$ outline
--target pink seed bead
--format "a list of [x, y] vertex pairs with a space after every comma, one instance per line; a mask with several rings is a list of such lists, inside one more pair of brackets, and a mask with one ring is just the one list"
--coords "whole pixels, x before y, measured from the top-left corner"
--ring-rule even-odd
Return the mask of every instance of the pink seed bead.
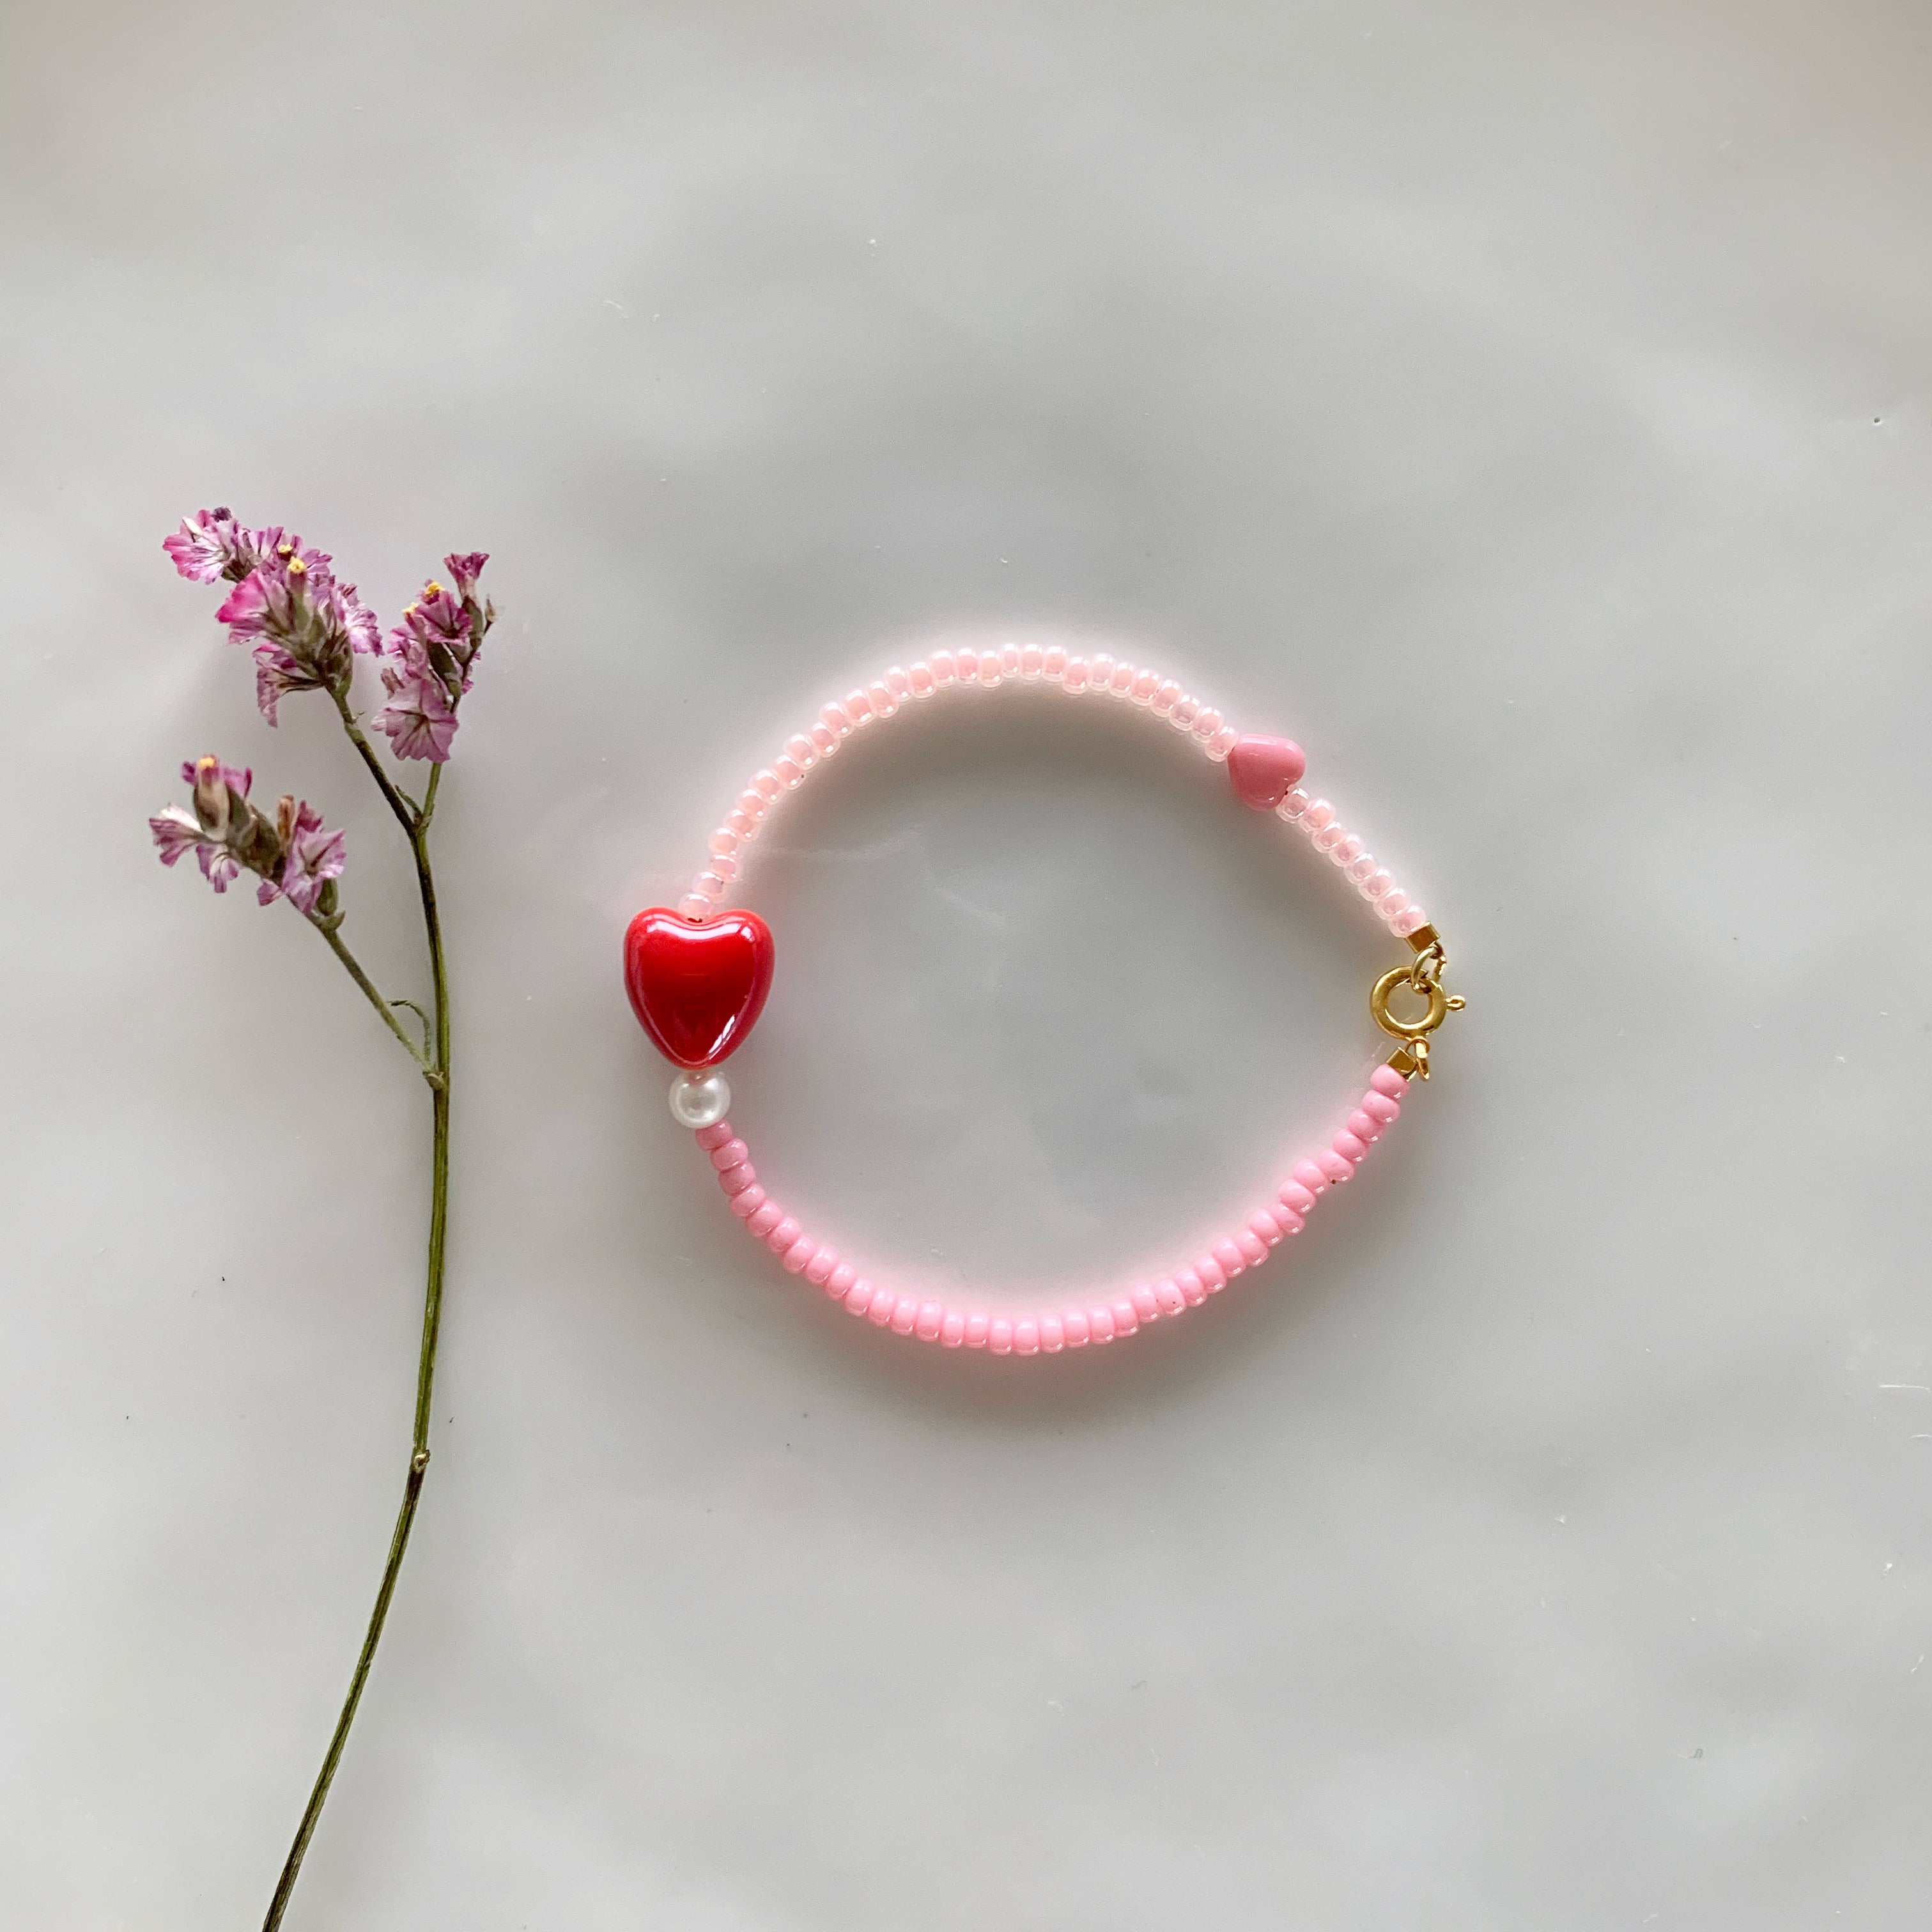
[[769, 802], [775, 800], [781, 795], [784, 788], [782, 782], [774, 771], [768, 769], [756, 772], [752, 782], [752, 789], [758, 792]]
[[1198, 700], [1184, 692], [1174, 701], [1168, 712], [1169, 720], [1177, 729], [1190, 730], [1201, 710]]
[[880, 718], [888, 718], [895, 714], [898, 707], [897, 701], [888, 686], [882, 680], [875, 681], [869, 686], [868, 693], [874, 716]]
[[1385, 1065], [1376, 1068], [1370, 1077], [1370, 1086], [1375, 1091], [1393, 1100], [1397, 1100], [1406, 1094], [1407, 1088], [1402, 1077], [1392, 1069]]
[[1328, 1178], [1324, 1171], [1313, 1160], [1304, 1159], [1296, 1162], [1292, 1171], [1292, 1177], [1311, 1193], [1319, 1196], [1328, 1185]]
[[872, 699], [866, 690], [856, 688], [847, 694], [842, 701], [844, 709], [855, 727], [862, 727], [872, 721], [874, 709]]
[[1363, 842], [1358, 835], [1346, 833], [1326, 849], [1331, 862], [1346, 869], [1360, 854], [1363, 848]]
[[1378, 1090], [1372, 1090], [1363, 1097], [1363, 1112], [1385, 1126], [1391, 1124], [1399, 1117], [1401, 1109], [1400, 1103], [1391, 1097]]
[[[934, 653], [931, 660], [931, 665], [936, 686], [944, 686], [955, 682], [958, 676], [958, 664], [952, 651], [942, 650]], [[970, 1341], [970, 1328], [969, 1322], [969, 1346], [978, 1346]]]
[[710, 869], [712, 872], [728, 882], [736, 877], [740, 869], [740, 860], [735, 856], [718, 854], [712, 856]]
[[1377, 903], [1378, 911], [1384, 920], [1392, 922], [1411, 903], [1409, 894], [1398, 888], [1386, 892]]
[[1171, 713], [1174, 705], [1184, 694], [1183, 688], [1174, 680], [1163, 680], [1156, 685], [1150, 700], [1150, 708], [1157, 716], [1166, 716]]
[[1138, 1312], [1132, 1300], [1124, 1296], [1116, 1299], [1111, 1305], [1114, 1323], [1114, 1333], [1116, 1338], [1130, 1336], [1136, 1332], [1140, 1324]]
[[1040, 1352], [1040, 1342], [1038, 1320], [1035, 1318], [1029, 1316], [1018, 1318], [1014, 1322], [1012, 1337], [1014, 1353], [1023, 1356], [1033, 1356]]
[[1208, 741], [1205, 748], [1209, 756], [1217, 762], [1225, 761], [1235, 744], [1239, 742], [1240, 734], [1231, 728], [1224, 727]]
[[894, 1332], [902, 1336], [911, 1334], [916, 1327], [920, 1312], [920, 1304], [916, 1298], [909, 1294], [901, 1293], [898, 1296], [890, 1319], [890, 1326]]
[[1044, 651], [1042, 663], [1042, 674], [1048, 679], [1058, 682], [1063, 678], [1069, 658], [1069, 654], [1063, 646], [1055, 645], [1047, 647]]
[[1214, 1241], [1211, 1250], [1214, 1258], [1227, 1278], [1231, 1279], [1244, 1270], [1247, 1263], [1240, 1249], [1232, 1240], [1225, 1237]]
[[1282, 1238], [1282, 1232], [1273, 1213], [1267, 1210], [1261, 1210], [1250, 1217], [1249, 1229], [1269, 1248], [1278, 1244]]
[[1316, 850], [1324, 854], [1330, 854], [1347, 835], [1346, 828], [1338, 821], [1333, 821], [1312, 834], [1311, 842]]
[[836, 1250], [828, 1246], [820, 1246], [808, 1262], [804, 1270], [806, 1279], [814, 1286], [826, 1286], [839, 1264], [839, 1258]]
[[1301, 814], [1299, 821], [1304, 830], [1312, 836], [1328, 826], [1335, 818], [1335, 807], [1326, 799], [1317, 798], [1312, 802]]
[[821, 759], [830, 757], [837, 751], [840, 740], [830, 728], [821, 722], [813, 725], [807, 735], [808, 741], [817, 757]]
[[990, 1322], [988, 1333], [988, 1347], [990, 1352], [998, 1356], [1012, 1352], [1013, 1324], [1009, 1318], [995, 1317]]
[[714, 903], [722, 898], [728, 888], [728, 882], [722, 875], [714, 871], [708, 870], [700, 874], [694, 881], [692, 889], [693, 896], [704, 898]]
[[1292, 1210], [1304, 1215], [1311, 1211], [1316, 1205], [1318, 1190], [1312, 1190], [1298, 1179], [1291, 1179], [1282, 1184], [1278, 1192], [1278, 1197], [1285, 1205]]
[[718, 1173], [720, 1186], [728, 1196], [737, 1196], [753, 1186], [757, 1179], [755, 1169], [749, 1160], [742, 1160]]
[[1086, 1346], [1090, 1339], [1090, 1318], [1087, 1311], [1078, 1309], [1068, 1309], [1062, 1312], [1060, 1318], [1066, 1345], [1072, 1348]]
[[1192, 1268], [1185, 1268], [1178, 1270], [1174, 1280], [1188, 1306], [1198, 1306], [1208, 1298], [1208, 1291], [1196, 1272]]
[[820, 723], [837, 739], [842, 740], [850, 735], [854, 728], [852, 722], [841, 704], [836, 700], [824, 705], [819, 715]]
[[1284, 1238], [1300, 1232], [1306, 1225], [1303, 1216], [1286, 1204], [1282, 1204], [1270, 1210], [1271, 1217], [1280, 1234]]
[[710, 851], [716, 855], [725, 855], [736, 852], [741, 842], [740, 836], [728, 825], [719, 827], [712, 834], [708, 842]]
[[1060, 1352], [1066, 1344], [1063, 1318], [1057, 1313], [1042, 1314], [1039, 1319], [1040, 1345], [1042, 1352], [1051, 1354]]
[[854, 1281], [849, 1288], [844, 1299], [844, 1304], [848, 1312], [856, 1316], [863, 1317], [868, 1314], [875, 1292], [873, 1285], [862, 1278]]
[[1108, 681], [1108, 687], [1115, 698], [1124, 699], [1130, 696], [1138, 674], [1136, 666], [1123, 660], [1116, 664]]
[[966, 1318], [963, 1312], [956, 1309], [948, 1309], [943, 1316], [940, 1334], [940, 1342], [944, 1348], [956, 1348], [963, 1345]]
[[928, 1300], [919, 1304], [914, 1331], [920, 1339], [932, 1342], [939, 1336], [944, 1313], [943, 1304], [937, 1300]]
[[1332, 1143], [1333, 1150], [1352, 1166], [1359, 1163], [1367, 1151], [1367, 1144], [1352, 1132], [1345, 1129], [1337, 1132]]
[[958, 680], [962, 683], [976, 683], [979, 680], [980, 660], [978, 652], [962, 649], [955, 653], [956, 670]]
[[767, 1246], [776, 1254], [784, 1256], [796, 1241], [803, 1231], [795, 1217], [782, 1214], [780, 1219], [764, 1236]]
[[740, 1219], [747, 1220], [767, 1204], [766, 1192], [761, 1185], [754, 1184], [731, 1198], [730, 1202], [730, 1211]]
[[1407, 937], [1429, 922], [1427, 915], [1422, 908], [1412, 903], [1391, 922], [1392, 930], [1399, 936]]
[[737, 809], [751, 819], [754, 825], [769, 812], [770, 801], [754, 786], [747, 788], [738, 800]]
[[1265, 1259], [1270, 1244], [1264, 1242], [1253, 1229], [1244, 1228], [1236, 1232], [1234, 1240], [1247, 1266], [1252, 1267]]
[[794, 734], [787, 740], [784, 748], [785, 753], [802, 769], [809, 770], [817, 761], [817, 752], [809, 737], [803, 734]]
[[1173, 1278], [1166, 1278], [1154, 1284], [1152, 1292], [1160, 1315], [1170, 1318], [1182, 1312], [1187, 1305], [1181, 1289]]
[[818, 1244], [809, 1237], [802, 1234], [783, 1251], [781, 1257], [782, 1264], [788, 1271], [796, 1274], [803, 1272], [818, 1251]]
[[890, 694], [898, 701], [902, 701], [910, 694], [912, 688], [910, 673], [904, 668], [895, 664], [887, 669], [884, 681]]
[[984, 1348], [987, 1343], [990, 1328], [990, 1317], [985, 1310], [972, 1310], [967, 1314], [964, 1330], [964, 1346], [973, 1348]]
[[998, 654], [999, 668], [1003, 676], [1010, 677], [1020, 676], [1022, 670], [1023, 654], [1017, 644], [1010, 643], [1001, 646]]
[[832, 1268], [824, 1284], [828, 1294], [842, 1300], [848, 1294], [860, 1279], [855, 1269], [850, 1264], [840, 1261]]
[[1160, 1306], [1151, 1284], [1142, 1284], [1134, 1288], [1130, 1298], [1137, 1315], [1141, 1321], [1150, 1323], [1160, 1318]]
[[775, 760], [772, 769], [786, 789], [795, 789], [803, 782], [806, 770], [795, 760], [788, 755], [781, 755]]
[[1077, 693], [1086, 688], [1090, 676], [1090, 667], [1086, 658], [1075, 655], [1068, 659], [1062, 679], [1064, 687], [1069, 692]]
[[1320, 1150], [1314, 1157], [1315, 1162], [1327, 1176], [1332, 1184], [1340, 1184], [1352, 1178], [1353, 1170], [1352, 1164], [1330, 1148]]
[[1020, 652], [1019, 671], [1022, 678], [1029, 681], [1036, 679], [1042, 674], [1046, 654], [1042, 647], [1036, 644], [1029, 644], [1022, 647]]
[[1279, 816], [1287, 821], [1298, 823], [1313, 801], [1310, 795], [1299, 788], [1291, 789], [1276, 808]]
[[1132, 680], [1129, 694], [1136, 705], [1144, 707], [1150, 706], [1161, 682], [1159, 674], [1152, 670], [1139, 670]]
[[1210, 1294], [1219, 1292], [1227, 1285], [1227, 1273], [1215, 1256], [1210, 1252], [1198, 1257], [1192, 1264], [1192, 1270]]
[[1101, 652], [1095, 654], [1089, 661], [1089, 684], [1096, 692], [1105, 689], [1110, 685], [1116, 662], [1110, 652]]
[[1094, 1304], [1086, 1311], [1089, 1338], [1094, 1343], [1107, 1343], [1114, 1339], [1115, 1330], [1114, 1312], [1106, 1304]]
[[736, 832], [742, 841], [755, 836], [758, 822], [740, 808], [734, 808], [725, 815], [724, 824], [726, 828]]
[[708, 1153], [737, 1138], [728, 1119], [694, 1131], [694, 1138], [698, 1146]]
[[1204, 741], [1210, 740], [1222, 728], [1225, 720], [1217, 708], [1209, 706], [1198, 712], [1190, 726], [1193, 736]]
[[868, 1312], [868, 1318], [876, 1326], [883, 1328], [895, 1321], [898, 1297], [890, 1289], [880, 1288], [874, 1292]]
[[1359, 882], [1358, 889], [1363, 896], [1372, 903], [1378, 903], [1395, 886], [1393, 876], [1386, 868], [1377, 868], [1367, 878]]
[[908, 670], [908, 676], [914, 696], [921, 698], [929, 696], [934, 688], [935, 680], [932, 666], [923, 659], [915, 662]]
[[782, 1209], [775, 1202], [767, 1198], [749, 1216], [746, 1223], [747, 1232], [761, 1240], [785, 1218]]
[[978, 673], [979, 680], [982, 686], [988, 688], [998, 687], [1003, 680], [1003, 667], [1000, 653], [992, 650], [982, 653], [979, 660]]
[[1379, 1138], [1382, 1131], [1382, 1123], [1372, 1115], [1362, 1108], [1358, 1108], [1349, 1116], [1346, 1124], [1348, 1130], [1366, 1144]]
[[680, 916], [690, 920], [700, 920], [708, 916], [714, 909], [712, 902], [697, 894], [687, 894], [679, 900], [677, 910]]

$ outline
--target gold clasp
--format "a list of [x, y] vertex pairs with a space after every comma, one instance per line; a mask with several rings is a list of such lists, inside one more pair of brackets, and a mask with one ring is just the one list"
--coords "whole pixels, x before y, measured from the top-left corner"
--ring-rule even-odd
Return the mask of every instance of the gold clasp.
[[[1466, 1000], [1446, 993], [1440, 979], [1447, 956], [1433, 926], [1425, 926], [1408, 937], [1414, 956], [1409, 964], [1392, 969], [1377, 980], [1369, 1000], [1372, 1013], [1381, 1028], [1403, 1043], [1388, 1064], [1404, 1078], [1430, 1078], [1430, 1038], [1450, 1012], [1463, 1009]], [[1413, 1021], [1398, 1018], [1390, 1010], [1390, 1000], [1398, 988], [1404, 988], [1426, 999], [1426, 1011]]]

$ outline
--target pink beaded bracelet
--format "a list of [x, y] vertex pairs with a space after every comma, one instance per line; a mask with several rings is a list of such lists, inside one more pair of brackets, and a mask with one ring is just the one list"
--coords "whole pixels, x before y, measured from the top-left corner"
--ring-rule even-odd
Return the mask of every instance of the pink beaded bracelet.
[[[681, 1070], [670, 1089], [670, 1112], [706, 1154], [733, 1214], [783, 1262], [856, 1317], [940, 1346], [1028, 1356], [1110, 1341], [1204, 1302], [1300, 1228], [1323, 1193], [1346, 1180], [1398, 1115], [1411, 1078], [1428, 1079], [1430, 1038], [1448, 1012], [1464, 1005], [1442, 988], [1443, 946], [1429, 917], [1340, 820], [1331, 803], [1300, 788], [1306, 763], [1299, 747], [1285, 738], [1240, 735], [1173, 681], [1103, 652], [1087, 658], [1056, 646], [1008, 644], [998, 651], [939, 651], [824, 706], [809, 729], [790, 738], [772, 764], [756, 774], [710, 840], [710, 860], [676, 908], [647, 908], [631, 921], [623, 944], [626, 984], [637, 1018], [659, 1050]], [[1166, 722], [1228, 770], [1234, 793], [1244, 806], [1276, 812], [1342, 872], [1392, 934], [1408, 941], [1412, 958], [1380, 976], [1370, 996], [1377, 1024], [1400, 1042], [1328, 1145], [1294, 1165], [1274, 1197], [1186, 1265], [1116, 1295], [1036, 1310], [995, 1310], [878, 1286], [770, 1198], [728, 1115], [730, 1089], [718, 1065], [741, 1045], [761, 1012], [771, 984], [774, 953], [770, 931], [754, 912], [718, 909], [771, 808], [852, 736], [906, 706], [958, 686], [992, 689], [1008, 680], [1044, 682], [1126, 701]], [[1397, 1018], [1390, 1002], [1403, 991], [1427, 1003], [1416, 1018]]]

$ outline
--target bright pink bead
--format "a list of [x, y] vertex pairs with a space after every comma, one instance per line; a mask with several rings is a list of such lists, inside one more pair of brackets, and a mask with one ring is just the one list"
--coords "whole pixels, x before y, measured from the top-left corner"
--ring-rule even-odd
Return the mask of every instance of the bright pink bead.
[[731, 1212], [736, 1216], [747, 1221], [767, 1204], [766, 1191], [760, 1185], [754, 1184], [730, 1198], [730, 1205]]
[[1183, 1311], [1186, 1305], [1185, 1297], [1174, 1280], [1168, 1277], [1154, 1284], [1152, 1292], [1157, 1309], [1162, 1316], [1170, 1318]]
[[1352, 1166], [1359, 1163], [1367, 1151], [1367, 1144], [1345, 1128], [1336, 1135], [1331, 1144], [1334, 1151]]
[[[936, 685], [943, 686], [953, 682], [958, 676], [958, 664], [952, 651], [942, 650], [934, 652], [930, 661], [932, 673]], [[968, 1346], [978, 1346], [970, 1341], [970, 1323]]]
[[746, 1224], [748, 1232], [760, 1239], [766, 1236], [785, 1218], [782, 1209], [775, 1202], [767, 1198], [747, 1219]]
[[680, 916], [689, 920], [699, 920], [708, 917], [715, 909], [712, 902], [695, 893], [686, 895], [679, 901], [677, 910]]
[[1321, 1150], [1313, 1158], [1315, 1162], [1333, 1184], [1345, 1183], [1352, 1177], [1353, 1169], [1352, 1164], [1331, 1148]]
[[828, 1294], [842, 1299], [848, 1294], [859, 1279], [856, 1271], [849, 1263], [840, 1261], [832, 1269], [824, 1284]]
[[889, 1324], [894, 1332], [902, 1336], [913, 1334], [917, 1322], [920, 1305], [916, 1298], [909, 1294], [902, 1293], [898, 1295]]
[[751, 786], [768, 801], [776, 800], [782, 793], [784, 788], [782, 782], [773, 770], [763, 770], [755, 774]]
[[774, 1253], [783, 1256], [796, 1241], [803, 1230], [795, 1218], [788, 1215], [783, 1215], [764, 1237], [766, 1244]]
[[987, 1345], [990, 1353], [1002, 1356], [1012, 1352], [1013, 1324], [1009, 1318], [995, 1317], [989, 1322]]
[[1305, 1226], [1305, 1221], [1302, 1215], [1286, 1204], [1281, 1204], [1268, 1211], [1281, 1235], [1284, 1238], [1300, 1232]]
[[964, 1346], [974, 1349], [986, 1346], [990, 1328], [990, 1317], [985, 1310], [973, 1310], [967, 1313], [964, 1330]]
[[874, 1292], [868, 1312], [868, 1318], [876, 1326], [884, 1328], [893, 1322], [896, 1313], [898, 1298], [892, 1290], [880, 1288]]
[[1040, 1352], [1040, 1342], [1038, 1320], [1029, 1316], [1018, 1318], [1013, 1322], [1012, 1336], [1013, 1351], [1016, 1354], [1024, 1356], [1034, 1355]]
[[1064, 647], [1056, 645], [1047, 647], [1044, 652], [1042, 663], [1042, 676], [1057, 682], [1063, 678], [1070, 656]]
[[874, 711], [872, 698], [866, 690], [856, 688], [847, 694], [842, 701], [843, 709], [856, 727], [862, 727], [871, 721]]
[[908, 676], [913, 693], [916, 697], [922, 698], [930, 694], [934, 686], [934, 675], [932, 666], [923, 659], [915, 662], [909, 669]]
[[1313, 1209], [1319, 1189], [1312, 1189], [1296, 1178], [1284, 1183], [1278, 1191], [1279, 1198], [1290, 1209], [1304, 1215]]
[[757, 1177], [754, 1168], [748, 1160], [742, 1161], [720, 1172], [718, 1177], [721, 1187], [728, 1196], [735, 1196], [742, 1193], [756, 1183]]
[[1160, 1312], [1160, 1305], [1151, 1284], [1143, 1284], [1135, 1287], [1130, 1298], [1135, 1311], [1141, 1321], [1150, 1323], [1158, 1319]]
[[966, 1318], [963, 1312], [956, 1309], [948, 1309], [943, 1316], [939, 1337], [943, 1346], [950, 1348], [957, 1348], [963, 1345]]
[[805, 1278], [814, 1286], [826, 1286], [840, 1262], [837, 1251], [829, 1246], [820, 1246], [808, 1262], [804, 1270]]
[[1042, 1315], [1039, 1320], [1040, 1344], [1042, 1352], [1050, 1354], [1060, 1352], [1065, 1345], [1064, 1327], [1062, 1318], [1058, 1312]]
[[1220, 1292], [1227, 1285], [1228, 1274], [1215, 1256], [1210, 1252], [1197, 1257], [1192, 1265], [1192, 1270], [1210, 1294]]
[[694, 1138], [698, 1147], [709, 1152], [734, 1140], [736, 1137], [729, 1120], [726, 1120], [694, 1131]]
[[1264, 1242], [1256, 1232], [1250, 1228], [1244, 1228], [1238, 1231], [1233, 1238], [1246, 1264], [1251, 1268], [1265, 1259], [1270, 1244]]
[[1312, 1194], [1318, 1195], [1330, 1184], [1325, 1171], [1312, 1160], [1304, 1159], [1296, 1162], [1292, 1171], [1292, 1177]]
[[1117, 1338], [1132, 1335], [1140, 1326], [1138, 1312], [1131, 1299], [1124, 1296], [1116, 1299], [1110, 1306], [1114, 1324], [1114, 1334]]
[[937, 1300], [928, 1300], [920, 1304], [914, 1332], [920, 1339], [929, 1341], [938, 1339], [944, 1315], [943, 1304]]
[[866, 1280], [856, 1280], [848, 1288], [843, 1301], [847, 1311], [856, 1316], [866, 1316], [868, 1313], [875, 1292], [873, 1285]]
[[1106, 1304], [1094, 1304], [1086, 1311], [1089, 1339], [1096, 1344], [1111, 1342], [1115, 1332], [1114, 1313]]
[[1347, 1124], [1348, 1130], [1365, 1144], [1371, 1144], [1379, 1138], [1382, 1131], [1382, 1122], [1364, 1109], [1358, 1108], [1349, 1116]]
[[1214, 1258], [1226, 1278], [1231, 1279], [1244, 1270], [1246, 1265], [1246, 1258], [1232, 1240], [1224, 1237], [1212, 1243], [1211, 1251]]
[[1401, 1108], [1400, 1102], [1378, 1089], [1372, 1088], [1363, 1099], [1362, 1110], [1385, 1128], [1400, 1117]]
[[818, 1244], [808, 1236], [802, 1234], [781, 1254], [782, 1264], [788, 1272], [802, 1274], [818, 1251]]
[[1185, 1268], [1178, 1270], [1174, 1280], [1188, 1306], [1198, 1306], [1208, 1298], [1209, 1291], [1193, 1268]]
[[1391, 1100], [1399, 1100], [1406, 1094], [1406, 1084], [1401, 1076], [1384, 1064], [1378, 1067], [1370, 1074], [1369, 1084], [1372, 1090]]
[[1166, 716], [1170, 714], [1174, 705], [1184, 694], [1183, 687], [1171, 679], [1161, 680], [1156, 686], [1150, 700], [1150, 708], [1156, 716]]
[[1023, 654], [1019, 646], [1012, 642], [1002, 646], [998, 653], [999, 666], [1003, 676], [1011, 677], [1020, 676], [1022, 669]]
[[739, 1164], [748, 1158], [748, 1148], [741, 1139], [728, 1137], [724, 1141], [712, 1144], [709, 1150], [709, 1156], [714, 1167], [721, 1172]]
[[1282, 1238], [1282, 1232], [1276, 1220], [1273, 1211], [1264, 1209], [1258, 1211], [1250, 1217], [1248, 1226], [1250, 1231], [1269, 1248], [1276, 1245]]
[[1083, 656], [1074, 656], [1069, 658], [1061, 680], [1067, 692], [1077, 693], [1085, 689], [1089, 680], [1090, 668], [1088, 660]]
[[896, 701], [902, 701], [910, 694], [912, 688], [910, 673], [904, 668], [895, 664], [887, 669], [883, 680], [889, 692]]
[[1078, 1309], [1070, 1309], [1063, 1311], [1060, 1318], [1066, 1345], [1076, 1348], [1085, 1346], [1090, 1340], [1090, 1322], [1088, 1311]]

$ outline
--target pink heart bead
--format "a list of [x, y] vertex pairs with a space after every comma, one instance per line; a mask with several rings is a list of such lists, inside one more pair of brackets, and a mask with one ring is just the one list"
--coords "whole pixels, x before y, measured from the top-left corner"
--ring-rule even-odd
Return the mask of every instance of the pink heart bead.
[[1227, 767], [1235, 793], [1244, 803], [1256, 810], [1270, 810], [1278, 805], [1305, 774], [1306, 759], [1300, 747], [1290, 740], [1248, 734], [1238, 738], [1227, 753]]

